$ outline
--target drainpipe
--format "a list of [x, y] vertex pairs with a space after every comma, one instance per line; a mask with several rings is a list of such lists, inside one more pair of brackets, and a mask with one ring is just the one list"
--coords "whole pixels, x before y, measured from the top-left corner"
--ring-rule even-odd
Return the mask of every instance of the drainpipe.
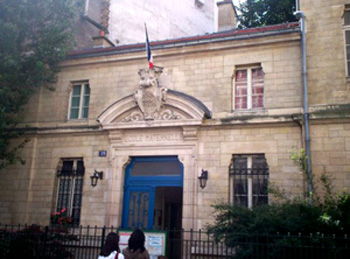
[[299, 6], [299, 0], [294, 1], [296, 2], [296, 11], [300, 11], [300, 6], [299, 8], [300, 4]]
[[[310, 146], [309, 125], [309, 121], [308, 102], [307, 81], [306, 58], [306, 42], [305, 19], [305, 14], [301, 11], [297, 9], [297, 10], [294, 14], [300, 22], [301, 30], [301, 37], [302, 43], [301, 41], [302, 55], [302, 71], [303, 93], [303, 108], [304, 126], [305, 134], [304, 132], [305, 140], [305, 149], [307, 157], [308, 157], [307, 162], [307, 189], [308, 195], [310, 199], [310, 202], [313, 202], [311, 198], [313, 193], [312, 179], [311, 174], [311, 157]], [[296, 5], [299, 9], [298, 1], [296, 0]]]

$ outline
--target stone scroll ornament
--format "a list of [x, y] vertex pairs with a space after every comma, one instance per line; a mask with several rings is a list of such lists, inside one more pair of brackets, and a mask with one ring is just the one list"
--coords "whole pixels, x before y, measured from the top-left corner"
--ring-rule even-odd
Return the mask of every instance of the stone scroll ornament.
[[164, 109], [163, 105], [166, 101], [167, 97], [167, 88], [159, 86], [158, 79], [162, 72], [162, 68], [158, 67], [155, 67], [147, 69], [139, 69], [140, 80], [138, 89], [134, 93], [134, 97], [136, 102], [139, 109], [138, 111], [134, 111], [131, 115], [124, 119], [124, 121], [139, 121], [144, 120], [148, 121], [153, 120], [168, 120], [177, 119], [181, 118], [172, 111], [168, 109]]

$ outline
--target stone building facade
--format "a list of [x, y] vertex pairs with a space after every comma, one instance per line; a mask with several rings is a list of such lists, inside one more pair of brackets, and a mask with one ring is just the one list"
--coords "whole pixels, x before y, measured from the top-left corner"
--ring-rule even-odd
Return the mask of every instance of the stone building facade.
[[[33, 98], [26, 111], [26, 124], [30, 125], [27, 135], [31, 141], [24, 147], [23, 156], [28, 163], [9, 167], [0, 173], [0, 223], [32, 223], [49, 224], [51, 213], [67, 205], [79, 225], [109, 225], [130, 227], [138, 216], [137, 223], [149, 228], [180, 227], [187, 229], [200, 229], [212, 220], [212, 204], [222, 201], [239, 203], [249, 207], [261, 203], [271, 202], [272, 198], [265, 191], [267, 180], [296, 196], [306, 191], [304, 177], [290, 159], [289, 150], [303, 147], [303, 102], [300, 27], [298, 23], [292, 23], [244, 30], [234, 30], [179, 39], [152, 42], [151, 46], [156, 67], [149, 70], [143, 44], [137, 44], [72, 52], [67, 60], [62, 62], [55, 93], [43, 89]], [[336, 188], [341, 190], [350, 186], [349, 170], [350, 152], [349, 91], [347, 71], [346, 34], [347, 1], [317, 1], [303, 1], [300, 7], [305, 14], [307, 27], [307, 68], [309, 101], [312, 169], [316, 175], [325, 170], [333, 175]], [[205, 188], [200, 187], [198, 178], [204, 170], [209, 173]], [[102, 179], [98, 179], [96, 186], [92, 186], [90, 177], [103, 171]], [[148, 212], [143, 214], [132, 209], [138, 204]], [[321, 11], [323, 19], [319, 19]]]

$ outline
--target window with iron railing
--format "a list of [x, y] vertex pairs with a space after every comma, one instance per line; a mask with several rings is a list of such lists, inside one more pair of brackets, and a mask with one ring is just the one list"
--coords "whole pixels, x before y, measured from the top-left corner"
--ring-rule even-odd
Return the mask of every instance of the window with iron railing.
[[269, 169], [265, 157], [262, 153], [257, 155], [233, 155], [231, 164], [229, 168], [230, 190], [230, 202], [236, 205], [251, 208], [258, 205], [264, 204], [268, 204], [268, 189]]
[[84, 175], [85, 171], [84, 163], [82, 159], [62, 159], [62, 167], [58, 170], [57, 174], [58, 180], [58, 185], [56, 207], [56, 211], [59, 212], [66, 207], [67, 213], [72, 219], [72, 225], [80, 225], [80, 218], [82, 202], [82, 196]]

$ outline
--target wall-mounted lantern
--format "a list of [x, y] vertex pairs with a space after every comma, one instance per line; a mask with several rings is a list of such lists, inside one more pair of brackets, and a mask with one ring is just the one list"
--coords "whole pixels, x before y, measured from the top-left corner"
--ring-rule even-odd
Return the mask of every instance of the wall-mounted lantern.
[[202, 168], [202, 172], [200, 176], [198, 177], [200, 186], [203, 190], [206, 186], [206, 185], [208, 178], [208, 172], [207, 170], [203, 170]]
[[98, 179], [101, 179], [102, 181], [103, 177], [103, 171], [98, 172], [96, 169], [94, 173], [90, 178], [91, 178], [91, 186], [94, 187], [97, 185]]

